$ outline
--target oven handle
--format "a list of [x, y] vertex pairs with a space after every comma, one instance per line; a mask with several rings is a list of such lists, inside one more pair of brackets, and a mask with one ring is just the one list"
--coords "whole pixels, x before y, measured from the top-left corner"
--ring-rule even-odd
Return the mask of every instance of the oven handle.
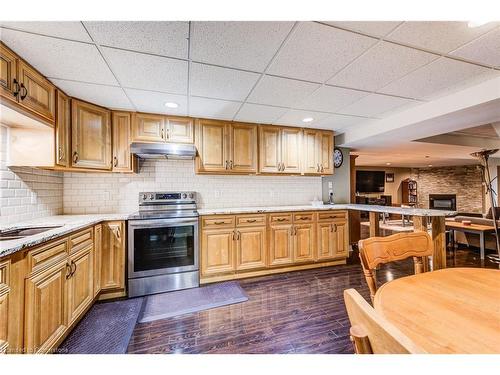
[[129, 226], [136, 228], [144, 228], [161, 227], [167, 225], [171, 226], [174, 225], [198, 225], [198, 219], [193, 220], [192, 218], [184, 219], [180, 218], [178, 219], [168, 219], [146, 220], [129, 220]]

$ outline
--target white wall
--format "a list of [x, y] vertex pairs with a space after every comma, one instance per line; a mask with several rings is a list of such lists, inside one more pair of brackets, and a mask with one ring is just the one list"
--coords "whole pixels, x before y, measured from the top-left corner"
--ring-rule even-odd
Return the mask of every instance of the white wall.
[[96, 213], [130, 212], [138, 209], [138, 194], [142, 191], [192, 190], [199, 193], [198, 206], [204, 208], [246, 206], [256, 206], [298, 204], [307, 204], [316, 197], [321, 199], [322, 193], [321, 177], [256, 176], [236, 176], [198, 175], [194, 173], [194, 161], [143, 160], [140, 164], [140, 173], [136, 175], [92, 173], [64, 173], [64, 214]]

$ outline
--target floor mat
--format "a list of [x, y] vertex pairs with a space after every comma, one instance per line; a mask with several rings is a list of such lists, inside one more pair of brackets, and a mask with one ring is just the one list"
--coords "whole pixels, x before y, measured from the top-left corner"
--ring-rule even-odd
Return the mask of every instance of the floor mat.
[[207, 286], [160, 294], [145, 297], [145, 299], [142, 313], [139, 319], [139, 323], [143, 323], [209, 309], [236, 303], [247, 301], [248, 297], [237, 281], [212, 284]]
[[127, 347], [141, 309], [143, 298], [129, 299], [95, 304], [61, 345], [58, 350], [58, 353], [65, 354], [121, 354], [126, 353]]

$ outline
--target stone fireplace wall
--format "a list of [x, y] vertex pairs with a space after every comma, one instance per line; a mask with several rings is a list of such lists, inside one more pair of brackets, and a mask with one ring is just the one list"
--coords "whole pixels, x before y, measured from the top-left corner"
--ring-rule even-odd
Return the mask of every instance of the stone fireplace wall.
[[457, 210], [460, 212], [481, 213], [485, 212], [485, 202], [481, 177], [481, 171], [475, 165], [471, 166], [444, 167], [426, 168], [412, 168], [410, 177], [418, 182], [418, 208], [429, 208], [429, 194], [456, 194], [457, 198]]

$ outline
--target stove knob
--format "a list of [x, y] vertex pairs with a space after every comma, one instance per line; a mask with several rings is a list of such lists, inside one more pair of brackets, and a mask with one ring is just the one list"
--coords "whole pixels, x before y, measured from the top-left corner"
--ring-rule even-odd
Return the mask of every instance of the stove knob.
[[187, 198], [187, 194], [185, 193], [183, 193], [182, 196], [183, 199], [186, 199]]
[[142, 195], [142, 200], [146, 201], [145, 200], [147, 199], [147, 195], [145, 194]]
[[192, 193], [190, 193], [189, 196], [190, 199], [193, 199], [194, 198], [194, 194]]
[[154, 200], [154, 195], [152, 194], [150, 194], [149, 197], [150, 200]]

